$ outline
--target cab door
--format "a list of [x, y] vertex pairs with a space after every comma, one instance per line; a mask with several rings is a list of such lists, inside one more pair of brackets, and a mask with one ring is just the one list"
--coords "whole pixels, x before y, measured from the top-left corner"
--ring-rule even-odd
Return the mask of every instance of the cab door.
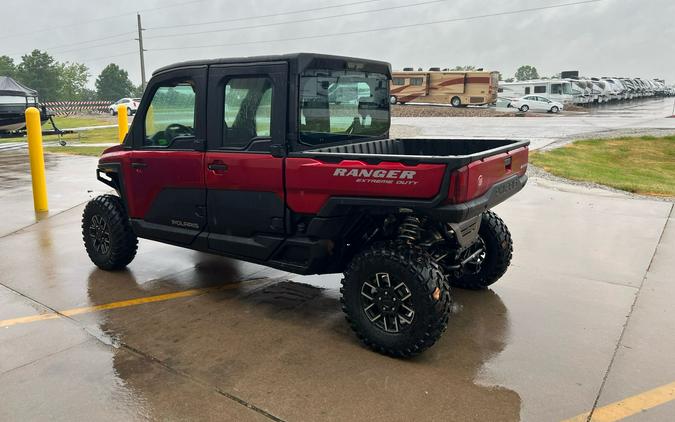
[[206, 78], [207, 66], [178, 69], [154, 77], [132, 124], [133, 150], [131, 154], [129, 178], [125, 185], [129, 213], [135, 228], [141, 236], [186, 245], [192, 243], [206, 225], [206, 190], [204, 174]]
[[209, 120], [205, 169], [205, 178], [207, 190], [208, 248], [231, 255], [260, 260], [266, 260], [283, 239], [285, 232], [285, 199], [283, 177], [283, 163], [286, 140], [287, 64], [283, 62], [273, 63], [254, 63], [242, 65], [212, 65], [209, 70]]

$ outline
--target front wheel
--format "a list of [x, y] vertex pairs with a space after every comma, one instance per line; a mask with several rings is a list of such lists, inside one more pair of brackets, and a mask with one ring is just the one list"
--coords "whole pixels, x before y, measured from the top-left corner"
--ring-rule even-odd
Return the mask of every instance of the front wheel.
[[482, 249], [482, 253], [477, 254], [473, 260], [465, 265], [460, 274], [449, 274], [450, 286], [474, 290], [484, 289], [494, 283], [501, 278], [508, 268], [512, 259], [513, 243], [510, 233], [504, 222], [493, 211], [486, 211], [482, 215], [476, 251]]
[[390, 104], [393, 105], [397, 104], [398, 100], [397, 101], [397, 97], [392, 95], [389, 100]]
[[112, 195], [101, 195], [90, 201], [85, 208], [82, 221], [82, 233], [86, 251], [92, 262], [103, 270], [116, 270], [121, 269], [128, 265], [136, 255], [138, 240], [132, 229], [123, 204], [119, 197]]
[[553, 113], [558, 113], [559, 111], [559, 107], [555, 106], [554, 106], [549, 110]]
[[447, 280], [438, 264], [423, 250], [411, 246], [394, 243], [382, 243], [374, 246], [356, 255], [346, 270], [341, 289], [341, 301], [347, 320], [361, 341], [369, 347], [380, 353], [396, 357], [409, 357], [420, 353], [433, 345], [440, 337], [447, 326], [451, 303], [449, 286]]
[[461, 100], [459, 97], [456, 96], [451, 99], [451, 105], [454, 107], [459, 107], [462, 105]]
[[131, 108], [127, 107], [127, 115], [130, 116], [131, 116], [133, 112], [132, 112]]

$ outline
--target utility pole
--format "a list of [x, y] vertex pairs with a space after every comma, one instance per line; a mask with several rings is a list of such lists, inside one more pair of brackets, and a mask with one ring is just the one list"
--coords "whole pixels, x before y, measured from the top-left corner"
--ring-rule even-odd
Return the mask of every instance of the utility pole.
[[144, 56], [143, 38], [142, 33], [143, 29], [141, 23], [141, 17], [140, 13], [137, 13], [138, 39], [139, 43], [140, 64], [141, 70], [141, 88], [145, 90], [146, 82]]

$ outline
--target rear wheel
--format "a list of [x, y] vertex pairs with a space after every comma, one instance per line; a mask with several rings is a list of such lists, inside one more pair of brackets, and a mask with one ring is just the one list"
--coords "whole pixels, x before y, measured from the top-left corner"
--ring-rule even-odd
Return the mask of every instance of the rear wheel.
[[394, 105], [398, 103], [397, 97], [392, 95], [389, 100], [390, 102], [390, 104]]
[[131, 227], [124, 206], [119, 197], [112, 195], [101, 195], [90, 201], [85, 208], [82, 221], [82, 231], [85, 248], [92, 262], [100, 268], [106, 270], [118, 270], [128, 265], [136, 255], [138, 240]]
[[527, 105], [523, 105], [520, 107], [520, 111], [523, 112], [527, 112], [529, 110], [529, 106]]
[[[479, 238], [475, 245], [465, 252], [467, 257], [475, 255], [474, 259], [465, 265], [460, 274], [449, 274], [450, 286], [474, 290], [478, 290], [486, 288], [501, 278], [509, 266], [512, 257], [513, 245], [510, 233], [504, 222], [493, 211], [487, 211], [483, 213], [479, 234]], [[482, 248], [483, 253], [474, 254]]]
[[450, 290], [447, 280], [438, 264], [423, 250], [411, 246], [394, 243], [386, 243], [376, 245], [354, 257], [345, 273], [341, 289], [343, 310], [349, 323], [359, 338], [364, 344], [378, 352], [395, 357], [409, 357], [420, 353], [433, 345], [438, 339], [446, 328], [450, 310]]
[[451, 105], [454, 107], [459, 107], [462, 105], [461, 100], [459, 97], [456, 96], [451, 99]]

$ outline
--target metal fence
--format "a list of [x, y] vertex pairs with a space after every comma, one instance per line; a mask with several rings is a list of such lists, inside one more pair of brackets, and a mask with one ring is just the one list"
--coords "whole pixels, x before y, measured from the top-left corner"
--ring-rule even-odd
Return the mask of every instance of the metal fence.
[[41, 103], [41, 105], [47, 108], [53, 115], [66, 115], [79, 114], [84, 112], [89, 113], [109, 113], [109, 107], [112, 102], [108, 101], [59, 101], [55, 102], [49, 102]]

